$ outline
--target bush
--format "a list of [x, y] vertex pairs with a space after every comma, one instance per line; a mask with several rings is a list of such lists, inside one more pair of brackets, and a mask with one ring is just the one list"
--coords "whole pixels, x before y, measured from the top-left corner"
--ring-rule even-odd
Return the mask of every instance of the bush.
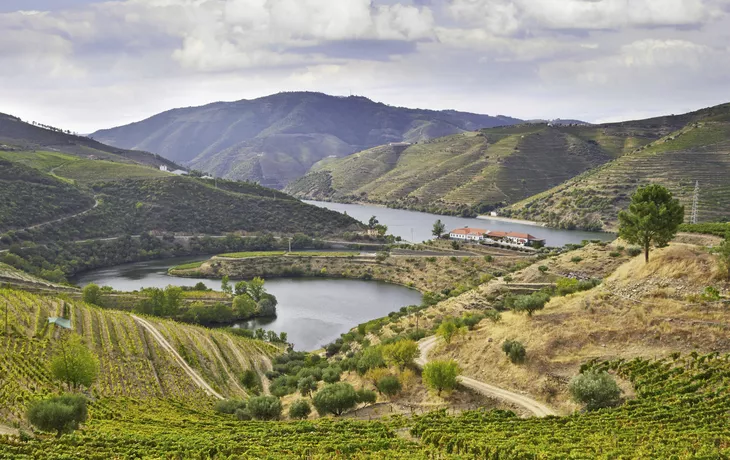
[[368, 405], [375, 403], [377, 399], [377, 395], [374, 391], [363, 388], [356, 391], [356, 397], [357, 403]]
[[298, 399], [292, 403], [289, 409], [289, 417], [293, 419], [306, 419], [311, 412], [311, 407], [308, 401], [304, 399]]
[[571, 258], [571, 262], [575, 263], [579, 263], [583, 260], [582, 257], [578, 256], [574, 256]]
[[307, 396], [316, 391], [317, 387], [317, 382], [314, 377], [308, 376], [301, 379], [297, 384], [297, 388], [302, 396]]
[[329, 367], [325, 369], [322, 373], [322, 380], [326, 383], [334, 383], [339, 381], [341, 372], [340, 368], [332, 366], [334, 367]]
[[609, 253], [609, 256], [613, 258], [617, 258], [621, 256], [621, 253], [617, 251], [613, 251]]
[[537, 292], [529, 295], [521, 295], [516, 297], [513, 302], [513, 310], [520, 312], [526, 312], [528, 316], [532, 316], [535, 311], [543, 309], [546, 303], [549, 301], [550, 297], [547, 293]]
[[637, 246], [630, 246], [627, 250], [628, 255], [632, 257], [638, 256], [639, 255], [643, 253], [643, 249]]
[[78, 428], [79, 424], [86, 421], [88, 415], [86, 403], [86, 398], [80, 395], [76, 395], [67, 394], [61, 396], [39, 401], [31, 405], [27, 412], [27, 416], [30, 423], [38, 429], [42, 431], [56, 431], [58, 438], [64, 433], [71, 432]]
[[430, 388], [436, 390], [439, 397], [444, 389], [448, 391], [455, 387], [457, 383], [457, 378], [460, 372], [460, 368], [456, 362], [452, 360], [437, 361], [428, 362], [423, 369], [422, 377], [425, 384]]
[[524, 362], [526, 358], [526, 350], [523, 344], [517, 341], [507, 340], [502, 344], [502, 349], [508, 357], [513, 364], [519, 364]]
[[254, 393], [259, 393], [262, 386], [260, 378], [256, 371], [250, 369], [246, 369], [242, 374], [240, 380], [243, 387], [250, 391]]
[[282, 410], [281, 400], [274, 396], [256, 396], [258, 397], [253, 397], [248, 400], [248, 410], [253, 418], [260, 420], [276, 420], [280, 418]]
[[392, 397], [396, 395], [402, 390], [402, 386], [400, 382], [396, 376], [390, 375], [381, 378], [377, 383], [376, 387], [379, 392], [389, 397]]
[[314, 396], [313, 401], [315, 407], [318, 413], [322, 416], [330, 413], [338, 416], [355, 406], [358, 400], [357, 395], [353, 387], [348, 383], [340, 382], [327, 385]]
[[248, 421], [252, 419], [252, 417], [250, 413], [247, 408], [240, 408], [235, 411], [235, 417], [240, 421]]
[[549, 270], [548, 266], [544, 265], [540, 265], [538, 268], [538, 269], [541, 273], [545, 273]]
[[82, 298], [83, 302], [99, 306], [103, 306], [102, 303], [102, 295], [101, 288], [97, 285], [92, 283], [84, 287], [82, 291]]
[[413, 364], [414, 360], [420, 355], [420, 351], [416, 342], [411, 340], [400, 340], [394, 343], [388, 344], [382, 347], [382, 356], [387, 364], [397, 366], [401, 369]]
[[216, 402], [214, 408], [216, 412], [224, 414], [235, 414], [237, 410], [246, 408], [246, 402], [239, 400], [234, 400], [221, 400]]
[[586, 371], [572, 379], [569, 385], [569, 390], [573, 398], [578, 402], [585, 404], [588, 410], [594, 410], [606, 407], [612, 407], [619, 404], [621, 391], [613, 377], [606, 372]]
[[578, 280], [573, 278], [562, 278], [557, 281], [556, 286], [556, 290], [558, 295], [562, 296], [574, 293], [578, 290]]

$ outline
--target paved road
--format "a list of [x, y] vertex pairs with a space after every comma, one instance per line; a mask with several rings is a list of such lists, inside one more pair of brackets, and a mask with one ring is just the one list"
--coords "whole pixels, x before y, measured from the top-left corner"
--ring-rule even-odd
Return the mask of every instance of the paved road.
[[135, 315], [131, 315], [134, 320], [149, 332], [162, 348], [171, 353], [180, 366], [191, 378], [196, 385], [210, 395], [222, 400], [225, 398], [214, 390], [179, 354], [156, 328], [156, 327], [146, 320]]
[[[464, 376], [458, 378], [460, 384], [481, 394], [520, 406], [529, 411], [538, 417], [543, 417], [556, 414], [551, 408], [529, 397]], [[416, 359], [416, 363], [419, 367], [423, 367], [428, 361], [428, 353], [437, 345], [439, 338], [435, 336], [431, 336], [421, 340], [418, 345], [421, 352], [420, 357]]]

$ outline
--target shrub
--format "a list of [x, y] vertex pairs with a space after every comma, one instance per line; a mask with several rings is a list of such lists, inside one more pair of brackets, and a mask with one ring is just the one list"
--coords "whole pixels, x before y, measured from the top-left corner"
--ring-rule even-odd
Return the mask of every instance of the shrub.
[[258, 397], [253, 397], [248, 400], [248, 410], [253, 418], [260, 420], [276, 420], [280, 418], [282, 410], [281, 400], [274, 396], [256, 396]]
[[412, 365], [414, 360], [420, 355], [420, 351], [416, 342], [411, 340], [400, 340], [394, 343], [386, 345], [382, 347], [382, 356], [387, 364], [397, 366], [401, 369], [403, 369], [407, 366]]
[[235, 400], [232, 399], [228, 400], [220, 400], [215, 403], [214, 410], [219, 413], [226, 414], [235, 414], [237, 410], [246, 408], [246, 402], [241, 400]]
[[235, 415], [236, 419], [240, 421], [248, 421], [252, 419], [252, 417], [248, 409], [246, 408], [241, 408], [236, 410]]
[[490, 320], [494, 323], [501, 321], [501, 313], [498, 311], [493, 309], [489, 309], [484, 311], [484, 317]]
[[329, 367], [325, 369], [322, 373], [322, 380], [326, 383], [334, 383], [340, 380], [340, 376], [341, 372], [340, 368], [332, 366], [334, 367]]
[[303, 378], [298, 382], [297, 387], [302, 396], [307, 396], [313, 392], [317, 390], [317, 382], [314, 377], [308, 376]]
[[450, 344], [454, 336], [460, 333], [460, 328], [453, 320], [449, 320], [440, 324], [436, 332], [438, 336], [442, 337], [447, 344]]
[[255, 393], [260, 392], [262, 386], [260, 378], [256, 371], [250, 369], [246, 369], [242, 374], [240, 379], [241, 383], [246, 389]]
[[573, 278], [560, 278], [556, 284], [556, 288], [557, 294], [562, 296], [574, 293], [578, 290], [578, 280]]
[[68, 394], [60, 396], [54, 397], [36, 402], [29, 407], [27, 414], [29, 422], [38, 429], [44, 431], [56, 431], [58, 438], [64, 433], [71, 432], [78, 428], [79, 424], [85, 422], [88, 415], [86, 403], [86, 398], [80, 395], [75, 395]]
[[535, 311], [543, 309], [546, 303], [549, 301], [550, 297], [547, 293], [537, 292], [529, 295], [520, 295], [515, 298], [513, 304], [513, 310], [520, 312], [526, 312], [528, 316], [532, 316]]
[[502, 344], [502, 349], [508, 357], [513, 364], [519, 364], [524, 362], [526, 358], [526, 350], [524, 346], [521, 342], [511, 340], [507, 340]]
[[376, 347], [369, 347], [364, 350], [361, 357], [358, 359], [357, 366], [357, 370], [360, 375], [364, 374], [371, 369], [385, 366], [385, 364], [380, 348]]
[[308, 401], [304, 399], [298, 399], [292, 403], [289, 409], [289, 417], [293, 419], [306, 419], [311, 412], [311, 407]]
[[493, 262], [493, 256], [489, 255], [485, 255], [484, 258], [485, 261], [489, 263]]
[[571, 258], [571, 262], [575, 263], [579, 263], [583, 260], [582, 257], [578, 256], [574, 256]]
[[538, 268], [538, 269], [541, 273], [545, 273], [549, 270], [548, 266], [544, 265], [540, 265]]
[[444, 389], [448, 391], [455, 387], [457, 383], [457, 378], [460, 372], [460, 368], [456, 362], [452, 360], [437, 361], [428, 362], [423, 369], [422, 376], [423, 380], [429, 388], [436, 390], [439, 397]]
[[374, 391], [363, 388], [356, 391], [356, 399], [357, 403], [362, 404], [369, 405], [375, 403], [377, 399], [377, 395]]
[[102, 293], [101, 288], [97, 285], [92, 283], [84, 287], [82, 291], [82, 298], [83, 302], [99, 306], [102, 306]]
[[632, 257], [638, 256], [639, 255], [643, 252], [642, 248], [641, 248], [637, 246], [630, 246], [627, 250], [628, 255]]
[[609, 253], [609, 256], [613, 258], [617, 258], [621, 256], [621, 253], [616, 251], [613, 251]]
[[348, 383], [341, 382], [327, 385], [314, 395], [313, 402], [318, 413], [322, 416], [329, 413], [338, 416], [355, 406], [358, 400], [357, 395], [353, 387]]
[[621, 391], [613, 377], [606, 372], [586, 371], [572, 379], [569, 385], [569, 390], [573, 398], [578, 402], [585, 404], [588, 410], [594, 410], [606, 407], [612, 407], [619, 404]]
[[392, 397], [396, 395], [402, 390], [402, 386], [400, 382], [396, 376], [392, 375], [387, 375], [379, 380], [376, 386], [379, 392], [389, 397]]

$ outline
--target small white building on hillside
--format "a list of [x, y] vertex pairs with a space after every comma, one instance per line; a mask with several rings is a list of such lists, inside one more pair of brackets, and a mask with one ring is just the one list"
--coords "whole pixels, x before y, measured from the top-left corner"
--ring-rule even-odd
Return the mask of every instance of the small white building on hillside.
[[160, 171], [168, 172], [169, 170], [167, 166], [165, 165], [160, 165], [159, 168]]
[[488, 230], [476, 228], [465, 227], [450, 231], [449, 236], [450, 238], [455, 240], [470, 241], [481, 241], [485, 238], [485, 234], [487, 234]]

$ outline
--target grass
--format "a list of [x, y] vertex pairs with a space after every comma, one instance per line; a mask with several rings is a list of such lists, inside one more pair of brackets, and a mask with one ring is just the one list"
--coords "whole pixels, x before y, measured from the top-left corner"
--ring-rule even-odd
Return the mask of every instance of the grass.
[[193, 262], [185, 264], [178, 265], [170, 268], [170, 270], [187, 270], [199, 268], [204, 262], [205, 261], [201, 261], [197, 262]]

